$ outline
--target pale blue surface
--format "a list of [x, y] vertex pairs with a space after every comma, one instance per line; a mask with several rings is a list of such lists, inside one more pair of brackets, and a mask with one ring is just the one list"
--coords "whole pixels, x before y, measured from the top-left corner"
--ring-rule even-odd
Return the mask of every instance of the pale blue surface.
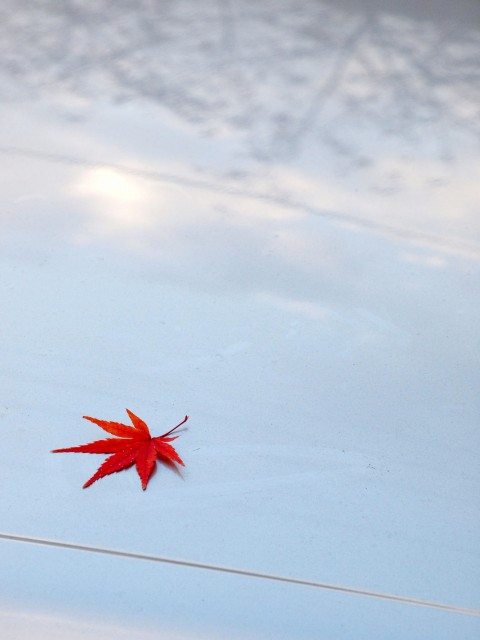
[[[35, 637], [31, 630], [50, 629], [44, 637], [63, 638], [130, 638], [172, 640], [188, 638], [212, 639], [225, 638], [256, 640], [260, 638], [296, 639], [311, 638], [346, 639], [353, 637], [366, 640], [372, 637], [386, 637], [393, 640], [435, 638], [446, 640], [453, 638], [474, 638], [478, 633], [478, 618], [313, 589], [144, 562], [102, 557], [97, 555], [5, 543], [0, 566], [2, 572], [0, 620], [3, 629], [13, 628], [23, 630], [30, 616], [30, 634], [27, 638]], [[51, 613], [52, 603], [56, 603], [55, 620], [41, 618]], [[24, 617], [22, 621], [18, 612], [19, 605]]]
[[[1, 329], [0, 414], [3, 442], [0, 451], [0, 531], [217, 564], [479, 608], [479, 302], [480, 224], [479, 207], [479, 3], [392, 3], [264, 2], [235, 2], [111, 3], [79, 4], [2, 3], [0, 83], [2, 102], [0, 210]], [[480, 631], [478, 619], [295, 587], [21, 545], [0, 541], [2, 572], [0, 611], [20, 611], [12, 632], [20, 638], [22, 614], [40, 638], [53, 632], [28, 621], [28, 615], [86, 618], [93, 624], [114, 620], [168, 634], [171, 627], [188, 637], [323, 638], [471, 638]], [[186, 466], [181, 476], [160, 467], [143, 494], [134, 470], [106, 478], [83, 492], [81, 486], [101, 463], [102, 456], [52, 455], [49, 450], [96, 440], [104, 433], [80, 418], [83, 414], [124, 422], [126, 406], [145, 419], [157, 436], [189, 414], [188, 429], [176, 443]]]

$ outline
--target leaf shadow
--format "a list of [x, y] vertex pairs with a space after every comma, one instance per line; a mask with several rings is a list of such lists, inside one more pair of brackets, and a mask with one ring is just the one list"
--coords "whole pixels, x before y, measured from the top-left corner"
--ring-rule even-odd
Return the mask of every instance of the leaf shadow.
[[179, 466], [173, 461], [166, 457], [159, 454], [157, 454], [157, 460], [170, 469], [175, 473], [185, 482], [185, 478]]

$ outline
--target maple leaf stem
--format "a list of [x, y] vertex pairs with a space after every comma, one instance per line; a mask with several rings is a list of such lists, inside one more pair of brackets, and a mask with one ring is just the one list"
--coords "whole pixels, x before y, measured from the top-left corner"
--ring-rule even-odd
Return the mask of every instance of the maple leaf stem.
[[167, 432], [165, 433], [161, 436], [162, 438], [167, 436], [174, 431], [188, 420], [188, 416], [184, 416], [186, 417], [178, 424]]

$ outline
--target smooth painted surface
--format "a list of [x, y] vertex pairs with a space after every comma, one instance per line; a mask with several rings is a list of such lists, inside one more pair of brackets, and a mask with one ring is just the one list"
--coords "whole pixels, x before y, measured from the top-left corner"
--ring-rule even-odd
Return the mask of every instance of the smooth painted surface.
[[253, 640], [265, 638], [279, 639], [330, 638], [349, 640], [354, 632], [356, 638], [387, 637], [395, 640], [433, 638], [444, 640], [475, 637], [478, 633], [478, 618], [417, 607], [283, 584], [137, 561], [16, 544], [9, 544], [2, 555], [2, 572], [0, 622], [3, 630], [12, 631], [8, 638], [39, 637], [119, 639], [127, 638], [176, 640], [233, 638]]
[[[478, 344], [480, 232], [479, 201], [479, 3], [417, 3], [242, 2], [220, 3], [2, 3], [0, 85], [3, 124], [0, 130], [1, 368], [0, 531], [155, 554], [388, 592], [479, 609]], [[280, 637], [350, 638], [352, 631], [411, 615], [412, 628], [400, 626], [391, 637], [472, 638], [475, 619], [337, 596], [336, 604], [351, 620], [326, 619], [331, 595], [288, 587], [279, 600], [277, 588], [230, 577], [226, 587], [219, 578], [172, 571], [173, 591], [212, 588], [207, 625], [186, 597], [187, 617], [176, 610], [177, 595], [162, 594], [171, 626], [191, 635]], [[180, 475], [160, 467], [144, 494], [134, 469], [105, 479], [83, 492], [81, 486], [103, 460], [102, 456], [50, 455], [50, 450], [103, 437], [82, 415], [123, 421], [125, 406], [142, 416], [157, 436], [189, 413], [188, 428], [176, 444], [187, 465]], [[79, 555], [20, 548], [1, 541], [0, 555], [8, 563], [12, 552], [24, 560], [14, 588], [3, 585], [4, 603], [42, 615], [98, 616], [103, 603], [112, 618], [129, 613], [124, 607], [90, 597], [83, 586], [71, 590], [62, 564], [66, 562], [75, 577], [83, 567]], [[145, 629], [159, 622], [157, 584], [171, 574], [163, 568], [112, 563], [112, 574], [92, 560], [88, 582], [93, 594], [126, 589]], [[249, 609], [256, 597], [268, 604], [265, 620], [244, 624], [234, 595], [241, 592]], [[146, 570], [155, 584], [147, 598], [138, 581]], [[415, 636], [417, 615], [430, 622]]]

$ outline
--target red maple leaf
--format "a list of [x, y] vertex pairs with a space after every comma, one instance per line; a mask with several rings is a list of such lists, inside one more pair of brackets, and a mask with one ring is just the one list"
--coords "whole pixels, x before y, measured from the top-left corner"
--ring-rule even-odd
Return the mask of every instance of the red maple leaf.
[[188, 420], [188, 415], [177, 425], [161, 436], [152, 438], [147, 424], [130, 411], [126, 409], [134, 427], [120, 423], [100, 420], [87, 416], [82, 416], [118, 438], [109, 438], [78, 446], [53, 450], [52, 453], [73, 452], [111, 454], [104, 462], [97, 471], [82, 487], [85, 488], [104, 476], [126, 469], [135, 464], [142, 483], [143, 490], [145, 490], [155, 467], [157, 457], [170, 465], [176, 463], [184, 466], [183, 462], [172, 445], [167, 444], [180, 436], [166, 437]]

